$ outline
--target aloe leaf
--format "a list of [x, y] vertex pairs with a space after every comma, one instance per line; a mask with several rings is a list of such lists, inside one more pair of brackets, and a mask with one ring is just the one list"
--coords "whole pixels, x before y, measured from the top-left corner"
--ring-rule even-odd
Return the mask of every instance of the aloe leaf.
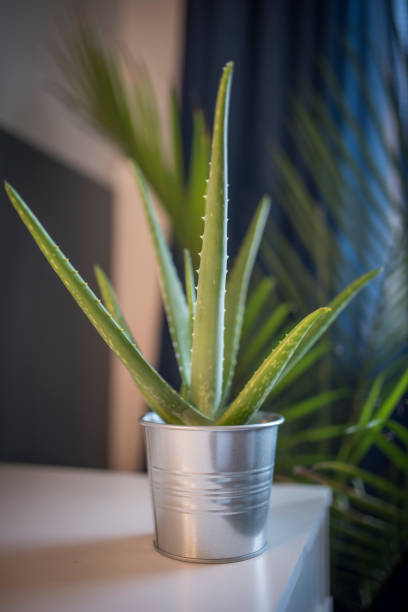
[[185, 284], [187, 300], [188, 307], [189, 311], [190, 323], [190, 334], [192, 335], [194, 321], [196, 302], [196, 296], [194, 278], [194, 272], [190, 252], [186, 249], [184, 249], [184, 257], [185, 279]]
[[368, 282], [378, 275], [382, 268], [379, 268], [363, 275], [354, 281], [339, 294], [328, 304], [329, 310], [325, 316], [321, 317], [317, 325], [307, 333], [299, 345], [288, 366], [287, 371], [289, 371], [310, 349], [341, 313], [348, 304], [363, 288]]
[[226, 312], [224, 342], [223, 400], [228, 397], [237, 361], [237, 356], [240, 340], [249, 281], [262, 236], [270, 209], [270, 198], [264, 197], [259, 204], [234, 264], [228, 279], [225, 302]]
[[7, 193], [15, 209], [49, 263], [90, 321], [111, 349], [128, 369], [146, 401], [153, 410], [164, 420], [171, 423], [198, 424], [207, 424], [208, 420], [178, 394], [175, 390], [170, 387], [147, 361], [121, 328], [116, 321], [70, 263], [68, 259], [55, 243], [23, 200], [9, 184], [5, 183]]
[[186, 386], [190, 386], [191, 350], [191, 341], [189, 315], [189, 311], [181, 284], [168, 247], [157, 219], [149, 193], [143, 176], [138, 166], [134, 163], [135, 174], [140, 191], [155, 251], [158, 264], [161, 290], [171, 337], [181, 377]]
[[100, 266], [96, 265], [94, 268], [96, 278], [102, 296], [102, 300], [106, 308], [122, 329], [132, 344], [136, 344], [137, 348], [139, 348], [129, 328], [121, 310], [114, 290], [108, 278]]
[[227, 122], [233, 63], [228, 63], [225, 67], [221, 79], [217, 97], [215, 115], [209, 178], [207, 186], [203, 241], [202, 245], [197, 293], [196, 313], [194, 324], [191, 372], [191, 400], [203, 413], [210, 416], [216, 412], [221, 400], [222, 392], [222, 377], [224, 346], [224, 311], [226, 278], [227, 244]]
[[203, 114], [201, 111], [196, 110], [193, 115], [193, 129], [191, 151], [186, 190], [185, 222], [186, 234], [184, 238], [184, 246], [188, 247], [192, 257], [194, 269], [198, 269], [199, 265], [199, 252], [201, 248], [201, 236], [203, 232], [203, 219], [205, 212], [205, 205], [204, 196], [206, 189], [206, 183], [208, 176], [208, 165], [210, 158], [210, 136], [208, 132]]
[[276, 385], [274, 386], [269, 395], [267, 401], [271, 400], [293, 384], [298, 378], [309, 370], [321, 357], [329, 352], [331, 345], [329, 342], [322, 342], [313, 348], [300, 359], [299, 359], [294, 367], [288, 368], [284, 371]]
[[320, 308], [310, 314], [294, 327], [290, 333], [286, 336], [265, 360], [248, 382], [238, 396], [232, 403], [226, 411], [216, 422], [217, 425], [235, 425], [246, 423], [256, 411], [260, 408], [304, 336], [320, 318], [326, 314], [329, 310], [328, 308]]

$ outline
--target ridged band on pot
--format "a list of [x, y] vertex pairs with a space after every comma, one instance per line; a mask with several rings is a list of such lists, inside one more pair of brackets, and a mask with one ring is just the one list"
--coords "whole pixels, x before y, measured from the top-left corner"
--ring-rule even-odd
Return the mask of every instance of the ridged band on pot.
[[270, 495], [273, 474], [278, 427], [284, 420], [280, 415], [258, 413], [256, 422], [238, 426], [183, 426], [164, 424], [155, 413], [149, 413], [140, 420], [145, 430], [149, 474], [155, 522], [155, 546], [162, 553], [181, 560], [197, 562], [226, 562], [242, 560], [259, 554], [265, 549]]

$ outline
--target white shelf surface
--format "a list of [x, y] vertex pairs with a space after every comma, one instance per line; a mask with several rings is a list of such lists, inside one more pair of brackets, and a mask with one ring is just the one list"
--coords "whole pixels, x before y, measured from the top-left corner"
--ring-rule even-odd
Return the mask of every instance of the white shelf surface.
[[328, 509], [331, 498], [330, 490], [319, 486], [276, 484], [272, 487], [268, 550], [260, 556], [239, 563], [208, 565], [183, 563], [164, 557], [153, 549], [153, 520], [147, 475], [75, 469], [3, 464], [0, 468], [0, 609], [9, 612], [140, 612], [219, 612], [321, 612], [330, 610], [328, 563]]

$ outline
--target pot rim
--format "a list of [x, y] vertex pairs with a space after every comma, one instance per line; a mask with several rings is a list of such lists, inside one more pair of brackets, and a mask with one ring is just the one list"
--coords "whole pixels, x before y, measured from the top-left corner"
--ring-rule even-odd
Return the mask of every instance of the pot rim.
[[139, 418], [139, 423], [145, 427], [159, 427], [165, 429], [175, 429], [201, 431], [238, 431], [260, 429], [277, 426], [281, 425], [285, 420], [282, 415], [274, 413], [268, 413], [260, 411], [256, 414], [256, 422], [239, 425], [217, 425], [190, 425], [168, 424], [162, 421], [158, 415], [154, 411], [150, 411]]

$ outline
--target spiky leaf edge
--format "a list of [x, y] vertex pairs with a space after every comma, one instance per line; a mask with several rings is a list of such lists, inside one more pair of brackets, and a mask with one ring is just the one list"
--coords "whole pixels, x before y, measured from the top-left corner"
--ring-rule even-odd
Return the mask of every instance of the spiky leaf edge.
[[149, 227], [158, 265], [161, 291], [173, 346], [182, 381], [188, 388], [190, 384], [191, 364], [191, 339], [189, 319], [189, 311], [180, 280], [169, 249], [155, 213], [145, 179], [138, 165], [134, 161], [133, 166]]
[[127, 368], [149, 406], [165, 421], [175, 424], [183, 423], [187, 425], [200, 424], [208, 424], [208, 420], [201, 413], [188, 403], [173, 389], [164, 380], [158, 373], [147, 361], [135, 345], [131, 343], [126, 334], [81, 277], [49, 235], [32, 212], [19, 195], [6, 181], [5, 189], [14, 207], [47, 260], [87, 317], [111, 349]]
[[102, 298], [105, 307], [112, 316], [127, 335], [131, 343], [136, 345], [136, 347], [140, 350], [133, 336], [121, 310], [113, 287], [106, 274], [100, 266], [97, 265], [93, 267], [95, 275]]
[[237, 361], [237, 355], [239, 347], [248, 287], [251, 274], [270, 209], [270, 200], [265, 195], [259, 204], [234, 264], [228, 278], [225, 303], [226, 316], [225, 321], [224, 349], [223, 384], [223, 402], [227, 399], [229, 394]]
[[321, 317], [331, 309], [323, 307], [313, 312], [307, 316], [292, 329], [290, 333], [286, 336], [264, 361], [251, 378], [237, 397], [222, 416], [216, 422], [217, 425], [233, 425], [246, 423], [260, 408], [305, 335], [312, 327], [316, 325]]
[[218, 91], [215, 114], [209, 179], [207, 186], [203, 242], [201, 251], [196, 310], [194, 322], [191, 370], [191, 402], [205, 414], [211, 416], [216, 413], [222, 398], [222, 375], [224, 347], [224, 315], [227, 251], [226, 246], [227, 234], [227, 121], [233, 65], [231, 61], [224, 68]]

